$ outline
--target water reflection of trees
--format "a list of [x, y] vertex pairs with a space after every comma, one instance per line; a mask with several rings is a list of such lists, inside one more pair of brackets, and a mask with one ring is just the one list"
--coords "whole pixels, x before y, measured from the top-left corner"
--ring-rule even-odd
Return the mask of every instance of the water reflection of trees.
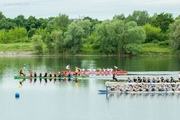
[[139, 94], [135, 93], [117, 93], [115, 94], [106, 94], [106, 99], [121, 98], [139, 98], [137, 97], [146, 98], [160, 98], [158, 97], [164, 98], [168, 98], [166, 97], [171, 98], [177, 97], [178, 99], [180, 97], [180, 93], [137, 93]]

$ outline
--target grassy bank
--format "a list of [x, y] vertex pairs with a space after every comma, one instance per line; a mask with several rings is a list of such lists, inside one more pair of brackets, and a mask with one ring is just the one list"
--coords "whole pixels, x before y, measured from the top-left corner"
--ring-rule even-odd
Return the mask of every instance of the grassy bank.
[[31, 43], [12, 43], [10, 44], [0, 44], [0, 51], [5, 51], [3, 52], [10, 51], [33, 51], [33, 44]]
[[142, 54], [172, 54], [173, 50], [170, 46], [163, 46], [156, 43], [145, 43], [147, 44], [143, 44], [142, 47], [143, 47], [142, 50]]
[[[173, 54], [173, 49], [169, 46], [164, 46], [157, 43], [145, 43], [147, 44], [143, 44], [142, 55], [160, 54]], [[9, 44], [0, 44], [0, 50], [1, 52], [14, 51], [14, 52], [23, 51], [27, 52], [29, 51], [33, 51], [33, 44], [31, 43], [13, 43]], [[88, 45], [87, 47], [87, 45], [82, 48], [82, 52], [79, 54], [86, 55], [99, 55], [102, 54], [98, 51], [100, 50], [93, 50], [90, 45], [89, 47]]]

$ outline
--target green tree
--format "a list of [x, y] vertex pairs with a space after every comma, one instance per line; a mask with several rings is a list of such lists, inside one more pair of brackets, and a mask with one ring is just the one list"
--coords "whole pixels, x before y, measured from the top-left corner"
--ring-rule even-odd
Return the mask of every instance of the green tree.
[[97, 33], [97, 38], [96, 42], [97, 46], [99, 44], [100, 51], [103, 53], [107, 54], [107, 55], [112, 53], [116, 53], [118, 50], [119, 46], [119, 42], [121, 35], [123, 32], [124, 22], [120, 20], [114, 19], [116, 20], [108, 21], [110, 20], [103, 21], [99, 26], [98, 25], [96, 29]]
[[125, 15], [123, 14], [119, 14], [121, 15], [116, 15], [112, 18], [114, 19], [123, 20], [125, 20]]
[[0, 19], [1, 21], [4, 17], [5, 19], [5, 17], [1, 11], [0, 12]]
[[173, 15], [170, 13], [166, 13], [162, 12], [164, 13], [156, 14], [154, 15], [151, 20], [151, 24], [156, 27], [160, 27], [163, 33], [166, 33], [167, 32], [169, 28], [169, 24], [173, 23], [174, 21]]
[[15, 27], [14, 29], [10, 29], [7, 33], [8, 37], [7, 37], [10, 43], [11, 42], [15, 43], [18, 42], [27, 42], [28, 41], [28, 37], [26, 29], [21, 27]]
[[133, 14], [128, 16], [125, 20], [127, 22], [134, 21], [140, 26], [142, 26], [148, 23], [149, 23], [149, 19], [150, 19], [149, 15], [147, 11], [134, 11]]
[[146, 32], [146, 40], [145, 41], [146, 43], [151, 42], [154, 40], [158, 40], [162, 37], [160, 37], [161, 33], [161, 29], [159, 27], [155, 27], [150, 24], [147, 24], [143, 26], [143, 27]]
[[54, 54], [55, 53], [54, 46], [55, 45], [52, 38], [51, 37], [49, 32], [46, 36], [45, 40], [44, 41], [45, 45], [46, 43], [46, 47], [47, 49], [49, 54]]
[[84, 35], [84, 31], [83, 28], [77, 25], [76, 22], [72, 22], [68, 27], [68, 29], [66, 33], [65, 34], [65, 47], [70, 50], [68, 51], [73, 54], [79, 53], [82, 47], [82, 39]]
[[18, 16], [14, 18], [13, 22], [15, 22], [18, 27], [24, 27], [26, 19], [25, 18], [23, 15], [18, 15]]
[[42, 54], [43, 52], [43, 45], [42, 36], [40, 35], [36, 35], [32, 36], [33, 46], [34, 44], [34, 50], [35, 50], [37, 54]]
[[178, 50], [180, 50], [180, 31], [179, 33], [180, 29], [180, 19], [176, 19], [174, 23], [170, 24], [170, 34], [171, 46]]
[[63, 53], [64, 51], [64, 40], [62, 35], [62, 31], [54, 30], [51, 34], [50, 36], [53, 41], [54, 45], [54, 49], [55, 53]]
[[67, 30], [67, 28], [70, 23], [70, 21], [68, 15], [64, 14], [59, 14], [58, 16], [52, 19], [48, 22], [48, 27], [54, 30], [59, 30], [60, 29], [64, 31], [62, 32], [66, 32]]
[[37, 29], [36, 30], [34, 35], [41, 35], [42, 37], [43, 42], [44, 41], [46, 37], [47, 33], [47, 29], [45, 28], [46, 29], [39, 28]]
[[11, 28], [10, 23], [5, 19], [7, 18], [2, 18], [0, 21], [0, 30], [3, 29], [9, 30]]
[[5, 29], [1, 29], [3, 30], [0, 30], [0, 43], [8, 43], [9, 42], [7, 38], [7, 31]]
[[81, 21], [77, 21], [76, 24], [81, 27], [84, 31], [84, 37], [86, 37], [90, 35], [91, 25], [92, 25], [90, 21], [88, 20], [79, 20]]
[[[144, 29], [142, 27], [138, 26], [136, 22], [132, 21], [127, 23], [126, 22], [124, 29], [124, 31], [122, 37], [122, 41], [121, 39], [120, 43], [122, 47], [122, 53], [125, 53], [133, 55], [139, 54], [141, 51], [141, 46], [142, 42], [144, 42], [146, 38], [146, 34]], [[137, 50], [138, 48], [138, 52]], [[134, 51], [135, 50], [137, 51]]]

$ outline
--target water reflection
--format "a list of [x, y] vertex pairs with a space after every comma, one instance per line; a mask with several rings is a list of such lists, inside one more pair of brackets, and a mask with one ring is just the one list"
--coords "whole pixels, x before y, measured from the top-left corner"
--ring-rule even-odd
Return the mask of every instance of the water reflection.
[[116, 94], [105, 94], [105, 96], [107, 100], [117, 98], [140, 98], [138, 97], [143, 98], [168, 98], [166, 97], [171, 98], [179, 98], [180, 97], [180, 93], [145, 93], [147, 94], [142, 93], [144, 94], [138, 93], [139, 94], [135, 93], [118, 93]]
[[22, 87], [23, 83], [23, 82], [27, 82], [28, 81], [30, 83], [36, 84], [34, 83], [40, 83], [41, 85], [42, 82], [46, 84], [48, 83], [52, 83], [53, 81], [54, 85], [56, 83], [65, 83], [70, 82], [71, 83], [75, 83], [76, 86], [78, 86], [78, 80], [76, 79], [64, 79], [66, 78], [62, 79], [47, 79], [43, 78], [45, 79], [39, 78], [40, 79], [34, 78], [35, 79], [30, 78], [32, 79], [20, 79], [19, 82]]

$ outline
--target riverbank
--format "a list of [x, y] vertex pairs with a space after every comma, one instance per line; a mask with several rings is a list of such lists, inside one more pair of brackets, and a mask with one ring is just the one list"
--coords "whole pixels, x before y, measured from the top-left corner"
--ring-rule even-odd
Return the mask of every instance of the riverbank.
[[[36, 55], [35, 52], [34, 50], [33, 52], [33, 44], [31, 43], [12, 43], [10, 44], [0, 44], [0, 56], [17, 56], [32, 55]], [[175, 51], [169, 46], [164, 46], [160, 44], [154, 43], [144, 43], [146, 44], [142, 44], [142, 51], [140, 55], [140, 56], [143, 55], [161, 55], [176, 55], [180, 53], [176, 51]], [[82, 48], [82, 49], [81, 53], [72, 56], [80, 56], [93, 55], [97, 55], [106, 56], [108, 55], [103, 54], [101, 53], [96, 49], [95, 51], [93, 48]], [[109, 54], [108, 56], [112, 56], [118, 56], [118, 54]], [[50, 55], [43, 51], [44, 52], [43, 56], [46, 55]], [[62, 56], [62, 54], [55, 54], [58, 55]], [[54, 53], [53, 55], [55, 55]], [[126, 54], [125, 56], [127, 56]]]
[[23, 56], [30, 55], [34, 55], [34, 52], [32, 51], [0, 51], [0, 56]]

